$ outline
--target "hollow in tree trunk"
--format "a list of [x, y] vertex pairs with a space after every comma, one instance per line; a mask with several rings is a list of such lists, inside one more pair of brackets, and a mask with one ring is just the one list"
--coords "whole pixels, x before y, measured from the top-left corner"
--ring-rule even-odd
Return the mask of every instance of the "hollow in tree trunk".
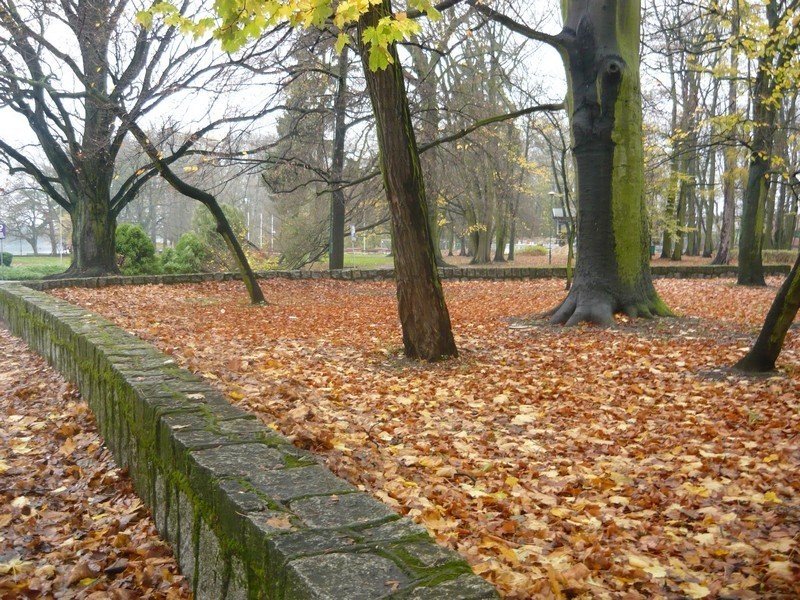
[[578, 246], [574, 280], [567, 298], [550, 313], [552, 322], [572, 325], [584, 321], [608, 325], [616, 312], [645, 317], [671, 314], [656, 292], [651, 279], [649, 264], [649, 235], [643, 188], [642, 116], [639, 74], [640, 1], [616, 0], [563, 0], [565, 25], [559, 36], [569, 83], [568, 101], [576, 165], [578, 214], [577, 234]]
[[[433, 245], [430, 233], [423, 178], [404, 82], [402, 69], [394, 44], [388, 48], [393, 61], [383, 70], [371, 71], [369, 64], [369, 47], [361, 47], [361, 54], [368, 90], [376, 121], [380, 161], [386, 195], [390, 207], [399, 315], [402, 328], [404, 349], [406, 357], [434, 361], [458, 355], [451, 328], [450, 320], [435, 262]], [[364, 28], [377, 25], [380, 19], [391, 14], [390, 0], [382, 0], [361, 17], [358, 26], [359, 39], [363, 39]]]

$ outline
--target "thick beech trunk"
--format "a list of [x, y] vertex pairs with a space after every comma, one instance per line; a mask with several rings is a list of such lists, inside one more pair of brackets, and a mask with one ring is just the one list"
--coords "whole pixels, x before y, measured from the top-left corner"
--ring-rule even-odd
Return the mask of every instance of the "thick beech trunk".
[[735, 366], [736, 369], [752, 372], [761, 372], [770, 371], [775, 368], [775, 363], [781, 351], [786, 334], [800, 308], [800, 253], [793, 267], [780, 289], [770, 308], [761, 331], [753, 347]]
[[[369, 47], [362, 48], [361, 52], [367, 85], [376, 121], [382, 174], [391, 216], [397, 286], [398, 309], [402, 329], [406, 357], [434, 361], [458, 355], [451, 328], [450, 320], [435, 262], [433, 243], [430, 235], [423, 177], [404, 84], [402, 68], [393, 44], [389, 50], [394, 61], [383, 70], [371, 71], [369, 67]], [[377, 25], [381, 18], [391, 14], [391, 2], [385, 0], [375, 5], [359, 20], [359, 40], [366, 27]]]
[[73, 205], [70, 215], [72, 226], [72, 262], [67, 271], [57, 277], [91, 277], [110, 274], [118, 274], [119, 270], [116, 263], [115, 242], [116, 221], [109, 208], [108, 187], [98, 187], [91, 196], [87, 195]]
[[639, 47], [640, 3], [636, 1], [608, 0], [562, 0], [566, 23], [560, 35], [569, 85], [569, 105], [577, 176], [578, 226], [578, 252], [574, 282], [566, 299], [552, 313], [552, 322], [572, 325], [584, 321], [609, 325], [615, 312], [646, 317], [671, 314], [653, 288], [649, 267], [649, 236], [643, 189], [642, 115], [639, 76]]

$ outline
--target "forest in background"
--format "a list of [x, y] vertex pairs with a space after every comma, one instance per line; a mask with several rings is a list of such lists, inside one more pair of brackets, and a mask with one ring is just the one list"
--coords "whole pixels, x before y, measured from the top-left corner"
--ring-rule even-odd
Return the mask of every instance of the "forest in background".
[[[270, 52], [248, 51], [236, 60], [248, 67], [226, 74], [225, 84], [198, 86], [188, 75], [172, 86], [170, 102], [148, 114], [148, 135], [170, 148], [178, 148], [213, 121], [218, 125], [193, 142], [192, 150], [177, 158], [174, 169], [193, 185], [210, 191], [237, 213], [246, 248], [263, 251], [283, 267], [297, 267], [326, 257], [331, 235], [349, 239], [345, 246], [390, 252], [391, 242], [388, 209], [381, 190], [373, 123], [358, 55], [336, 52], [334, 34], [324, 30], [275, 30], [264, 36]], [[574, 187], [567, 114], [562, 110], [526, 112], [532, 107], [561, 104], [566, 89], [556, 54], [461, 5], [434, 22], [423, 20], [421, 33], [400, 50], [425, 175], [431, 228], [439, 252], [469, 254], [475, 264], [511, 259], [519, 240], [564, 243], [574, 229]], [[723, 264], [734, 258], [748, 170], [759, 129], [757, 66], [770, 37], [787, 33], [770, 31], [770, 17], [763, 4], [739, 1], [692, 4], [663, 0], [643, 3], [642, 66], [647, 202], [653, 245], [660, 256], [678, 260], [684, 255], [705, 256]], [[775, 65], [782, 86], [773, 99], [775, 111], [763, 216], [764, 250], [796, 247], [800, 157], [797, 132], [797, 65]], [[28, 175], [19, 172], [8, 152], [0, 153], [12, 173], [6, 180], [0, 216], [12, 238], [26, 241], [17, 247], [56, 254], [70, 245], [70, 220]], [[197, 206], [156, 176], [139, 185], [134, 196], [119, 212], [118, 221], [140, 224], [159, 250], [176, 245], [182, 234], [197, 229]], [[149, 160], [129, 136], [123, 140], [111, 190], [131, 186], [132, 178], [146, 176]], [[190, 53], [173, 52], [154, 61], [166, 72], [188, 71]], [[122, 55], [136, 25], [132, 19], [120, 19], [115, 29], [116, 51]], [[527, 23], [546, 29], [559, 21], [551, 6], [538, 14], [522, 14]], [[206, 49], [206, 67], [220, 60], [218, 50]], [[332, 228], [332, 204], [344, 210]], [[776, 9], [791, 10], [791, 3], [774, 2]], [[9, 83], [2, 103], [13, 102]], [[58, 16], [44, 11], [43, 21]]]

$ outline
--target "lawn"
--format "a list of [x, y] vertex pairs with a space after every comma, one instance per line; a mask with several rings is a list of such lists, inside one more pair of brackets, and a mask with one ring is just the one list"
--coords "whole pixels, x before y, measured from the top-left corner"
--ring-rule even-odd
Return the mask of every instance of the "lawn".
[[0, 266], [0, 280], [31, 280], [40, 279], [45, 276], [65, 271], [70, 265], [70, 256], [64, 256], [63, 258], [43, 255], [37, 256], [30, 255], [20, 256], [15, 255], [12, 260], [11, 267]]
[[657, 280], [658, 291], [681, 318], [630, 322], [622, 318], [610, 329], [585, 326], [569, 329], [513, 319], [549, 309], [563, 293], [563, 281], [449, 282], [444, 285], [461, 357], [431, 366], [403, 360], [393, 284], [271, 280], [262, 283], [270, 305], [251, 307], [241, 283], [58, 290], [56, 294], [97, 311], [164, 350], [304, 448], [315, 450], [334, 471], [426, 527], [441, 543], [457, 550], [507, 598], [797, 597], [800, 592], [800, 336], [796, 326], [790, 331], [777, 374], [752, 379], [721, 370], [741, 357], [754, 338], [780, 281], [772, 278], [770, 288], [739, 288], [730, 280]]

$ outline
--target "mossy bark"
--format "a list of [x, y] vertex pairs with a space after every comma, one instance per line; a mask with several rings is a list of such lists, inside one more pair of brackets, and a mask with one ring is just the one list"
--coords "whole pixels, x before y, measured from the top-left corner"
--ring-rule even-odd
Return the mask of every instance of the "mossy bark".
[[[369, 67], [369, 47], [362, 47], [361, 52], [367, 85], [376, 121], [381, 167], [386, 195], [390, 207], [397, 287], [398, 311], [402, 328], [404, 350], [406, 357], [434, 361], [458, 355], [436, 265], [433, 244], [430, 232], [422, 170], [410, 114], [401, 65], [394, 44], [389, 49], [393, 61], [385, 70], [371, 71]], [[364, 28], [376, 25], [381, 18], [391, 14], [391, 1], [385, 0], [372, 6], [358, 23], [359, 39], [363, 39]]]
[[672, 314], [654, 290], [650, 274], [648, 225], [643, 190], [642, 114], [639, 75], [640, 2], [636, 1], [608, 0], [562, 0], [565, 25], [560, 35], [563, 57], [568, 76], [568, 99], [576, 167], [578, 211], [578, 248], [574, 282], [566, 299], [550, 313], [552, 322], [570, 325], [585, 321], [608, 325], [616, 312], [647, 317]]

